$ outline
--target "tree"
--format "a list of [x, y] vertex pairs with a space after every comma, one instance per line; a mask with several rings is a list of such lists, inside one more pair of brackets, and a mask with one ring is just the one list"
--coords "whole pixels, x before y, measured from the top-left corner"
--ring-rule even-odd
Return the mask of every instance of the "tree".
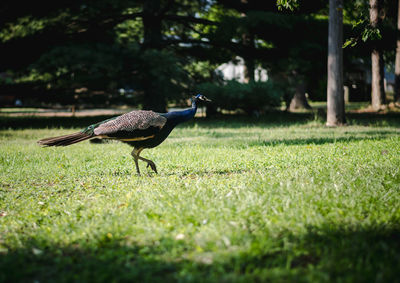
[[[286, 88], [285, 94], [287, 109], [310, 108], [305, 93], [315, 94], [316, 83], [325, 75], [326, 63], [322, 61], [326, 54], [326, 34], [327, 21], [323, 20], [314, 15], [326, 7], [325, 1], [310, 1], [300, 4], [295, 0], [273, 2], [250, 0], [240, 0], [234, 1], [218, 0], [227, 9], [235, 9], [239, 15], [247, 15], [243, 17], [237, 17], [228, 21], [227, 17], [220, 18], [219, 28], [233, 31], [230, 38], [234, 38], [239, 42], [243, 43], [238, 52], [233, 49], [234, 53], [239, 53], [245, 60], [248, 73], [252, 73], [255, 65], [261, 65], [268, 70], [270, 79], [282, 81], [282, 87]], [[250, 39], [251, 44], [247, 44], [244, 39]], [[232, 27], [236, 27], [237, 33], [235, 31]]]
[[397, 16], [397, 21], [396, 46], [396, 50], [395, 69], [395, 102], [399, 104], [400, 106], [400, 0], [398, 0], [398, 7], [397, 11], [398, 15]]
[[[384, 105], [386, 100], [385, 96], [384, 83], [384, 65], [383, 52], [378, 40], [375, 40], [372, 48], [371, 57], [372, 71], [371, 94], [371, 102], [373, 110], [378, 110]], [[372, 28], [376, 29], [380, 26], [381, 22], [380, 12], [382, 8], [382, 0], [370, 0], [370, 23]]]
[[295, 76], [295, 78], [297, 81], [295, 89], [295, 92], [290, 102], [288, 109], [291, 111], [298, 109], [312, 109], [307, 100], [306, 93], [305, 88], [306, 90], [305, 80]]
[[329, 20], [328, 43], [328, 70], [327, 93], [327, 126], [339, 126], [345, 124], [344, 94], [343, 89], [343, 52], [342, 48], [343, 42], [343, 16], [342, 12], [343, 8], [343, 4], [342, 0], [329, 0]]
[[188, 73], [184, 69], [185, 64], [193, 58], [199, 55], [203, 42], [196, 31], [196, 25], [215, 25], [212, 21], [203, 19], [198, 16], [204, 13], [209, 2], [203, 0], [191, 1], [182, 0], [176, 1], [161, 0], [137, 1], [133, 0], [65, 1], [43, 5], [32, 4], [22, 5], [16, 1], [4, 0], [0, 7], [0, 58], [1, 64], [0, 71], [11, 75], [15, 85], [25, 81], [41, 87], [43, 91], [53, 91], [58, 94], [64, 92], [73, 97], [76, 89], [87, 89], [87, 92], [100, 91], [114, 94], [119, 88], [127, 86], [135, 90], [136, 102], [142, 104], [143, 108], [165, 111], [167, 100], [178, 100], [183, 97], [189, 81]]

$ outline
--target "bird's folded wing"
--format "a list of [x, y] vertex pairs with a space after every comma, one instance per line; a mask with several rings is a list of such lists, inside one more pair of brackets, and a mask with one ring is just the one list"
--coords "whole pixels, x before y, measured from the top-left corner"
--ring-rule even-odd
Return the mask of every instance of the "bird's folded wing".
[[97, 126], [94, 130], [95, 135], [100, 136], [120, 139], [130, 141], [139, 140], [143, 140], [151, 138], [162, 129], [167, 121], [166, 118], [154, 112], [150, 111], [133, 111], [122, 115]]

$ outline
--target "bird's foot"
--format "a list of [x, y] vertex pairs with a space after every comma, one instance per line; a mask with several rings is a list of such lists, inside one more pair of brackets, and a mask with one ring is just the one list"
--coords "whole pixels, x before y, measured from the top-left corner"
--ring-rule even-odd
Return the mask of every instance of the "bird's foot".
[[149, 168], [147, 167], [151, 167], [152, 170], [157, 174], [158, 174], [155, 163], [151, 161], [148, 161], [147, 166], [145, 167]]

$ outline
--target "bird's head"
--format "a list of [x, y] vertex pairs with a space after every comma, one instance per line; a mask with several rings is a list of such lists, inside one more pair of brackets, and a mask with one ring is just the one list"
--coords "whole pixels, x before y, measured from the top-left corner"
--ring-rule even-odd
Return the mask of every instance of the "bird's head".
[[205, 96], [201, 94], [198, 94], [191, 99], [195, 102], [201, 101], [202, 102], [211, 102], [211, 100], [206, 97]]

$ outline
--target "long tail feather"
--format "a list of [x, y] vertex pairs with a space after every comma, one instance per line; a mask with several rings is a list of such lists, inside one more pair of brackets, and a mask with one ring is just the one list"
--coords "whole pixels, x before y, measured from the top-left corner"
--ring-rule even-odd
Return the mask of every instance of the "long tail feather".
[[46, 138], [38, 141], [39, 146], [40, 145], [47, 146], [66, 146], [82, 141], [89, 139], [93, 137], [93, 135], [88, 134], [80, 132], [71, 134], [56, 137]]

